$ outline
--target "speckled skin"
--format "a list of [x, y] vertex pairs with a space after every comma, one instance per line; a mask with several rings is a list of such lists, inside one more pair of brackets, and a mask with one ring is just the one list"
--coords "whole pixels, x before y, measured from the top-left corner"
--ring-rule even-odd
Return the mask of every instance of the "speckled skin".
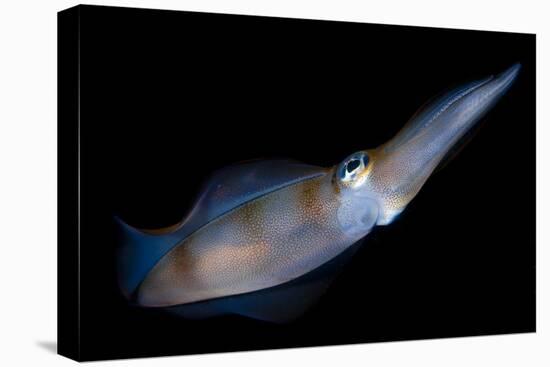
[[360, 238], [359, 234], [349, 235], [342, 231], [337, 219], [337, 211], [341, 204], [337, 194], [338, 190], [332, 179], [333, 170], [327, 170], [326, 174], [270, 193], [231, 211], [200, 229], [172, 250], [156, 265], [142, 284], [139, 293], [139, 303], [148, 306], [165, 306], [209, 299], [226, 295], [249, 292], [281, 284], [309, 272], [337, 255]]

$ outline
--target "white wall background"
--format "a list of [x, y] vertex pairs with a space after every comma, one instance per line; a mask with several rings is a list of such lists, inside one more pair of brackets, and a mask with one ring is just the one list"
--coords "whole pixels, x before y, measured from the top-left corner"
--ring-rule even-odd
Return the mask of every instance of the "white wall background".
[[[56, 12], [76, 4], [72, 1], [4, 1], [0, 4], [0, 366], [68, 365], [74, 363], [53, 353], [56, 337]], [[548, 61], [550, 11], [542, 0], [490, 1], [471, 0], [449, 1], [406, 0], [400, 1], [387, 0], [376, 3], [372, 1], [322, 0], [313, 1], [291, 0], [208, 0], [196, 1], [145, 0], [91, 2], [96, 4], [250, 14], [458, 28], [538, 33], [537, 135], [537, 252], [537, 333], [533, 334], [371, 344], [342, 347], [331, 347], [259, 352], [100, 362], [104, 366], [114, 365], [205, 366], [222, 364], [226, 367], [304, 365], [335, 366], [339, 365], [400, 366], [463, 366], [467, 365], [530, 366], [550, 365], [548, 268], [549, 222], [549, 134], [548, 107], [550, 103]], [[510, 192], [511, 197], [502, 200], [522, 200], [522, 192]]]

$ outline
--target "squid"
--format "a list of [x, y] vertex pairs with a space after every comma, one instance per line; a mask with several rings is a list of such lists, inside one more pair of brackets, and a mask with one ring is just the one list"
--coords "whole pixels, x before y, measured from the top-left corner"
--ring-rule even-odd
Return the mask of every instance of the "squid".
[[449, 152], [479, 120], [505, 93], [517, 77], [521, 65], [515, 64], [500, 74], [468, 83], [443, 94], [426, 105], [389, 141], [375, 148], [355, 152], [333, 167], [319, 167], [295, 161], [279, 159], [250, 161], [224, 168], [212, 174], [186, 217], [174, 226], [150, 230], [134, 228], [117, 218], [120, 237], [117, 261], [120, 287], [123, 293], [133, 304], [141, 307], [165, 309], [186, 317], [197, 318], [234, 314], [275, 322], [294, 319], [305, 312], [325, 291], [339, 268], [353, 253], [355, 246], [377, 226], [389, 225], [408, 205]]

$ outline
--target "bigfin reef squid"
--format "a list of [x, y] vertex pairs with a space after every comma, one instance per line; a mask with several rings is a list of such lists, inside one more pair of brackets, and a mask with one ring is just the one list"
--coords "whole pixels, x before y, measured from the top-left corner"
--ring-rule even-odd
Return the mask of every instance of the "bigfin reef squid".
[[133, 304], [143, 307], [162, 308], [190, 318], [201, 318], [228, 314], [237, 314], [268, 321], [282, 322], [294, 319], [304, 313], [326, 289], [344, 260], [352, 256], [358, 242], [376, 226], [388, 225], [404, 210], [451, 149], [504, 94], [516, 79], [521, 66], [517, 63], [499, 75], [468, 83], [443, 94], [418, 111], [392, 139], [376, 148], [355, 152], [335, 166], [327, 168], [281, 159], [251, 161], [233, 165], [214, 173], [207, 182], [188, 215], [179, 223], [170, 227], [152, 230], [137, 229], [116, 218], [120, 235], [120, 245], [117, 256], [119, 281], [122, 292]]

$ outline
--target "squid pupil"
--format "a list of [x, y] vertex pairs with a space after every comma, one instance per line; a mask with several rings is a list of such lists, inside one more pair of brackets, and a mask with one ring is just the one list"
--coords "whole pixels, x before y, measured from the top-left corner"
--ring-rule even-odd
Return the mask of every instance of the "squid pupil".
[[367, 167], [369, 162], [369, 157], [366, 155], [364, 155], [362, 159], [363, 159], [363, 163], [365, 167]]
[[349, 161], [348, 163], [346, 167], [346, 168], [349, 174], [350, 173], [352, 172], [360, 166], [360, 161], [356, 159]]

